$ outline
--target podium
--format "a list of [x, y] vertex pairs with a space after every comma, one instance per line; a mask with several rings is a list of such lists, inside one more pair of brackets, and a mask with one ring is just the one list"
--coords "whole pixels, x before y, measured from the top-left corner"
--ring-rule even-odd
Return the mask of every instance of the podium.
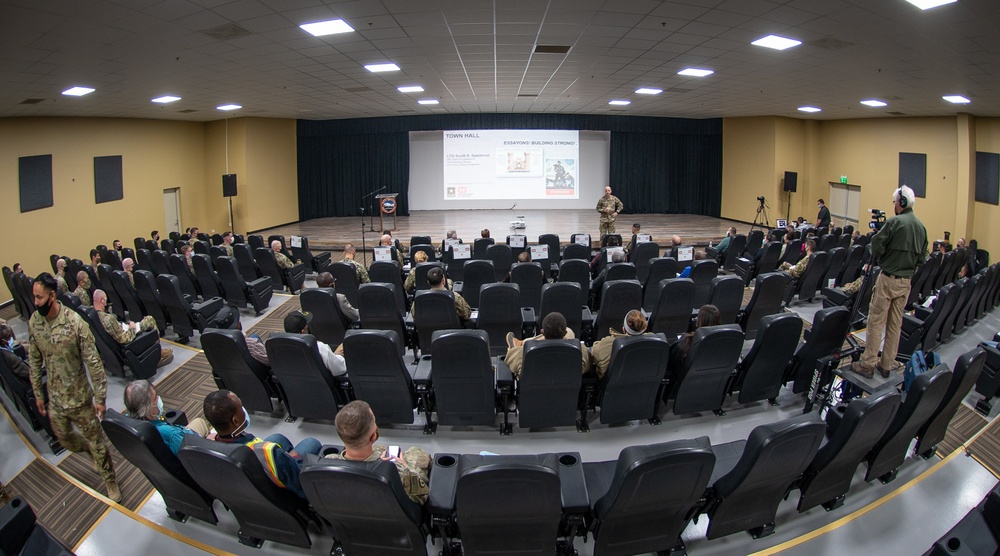
[[380, 230], [386, 230], [385, 226], [383, 222], [383, 218], [391, 214], [393, 218], [393, 225], [391, 229], [393, 231], [397, 230], [396, 219], [397, 202], [396, 199], [398, 193], [389, 193], [385, 194], [380, 194], [375, 197], [378, 201], [380, 221]]

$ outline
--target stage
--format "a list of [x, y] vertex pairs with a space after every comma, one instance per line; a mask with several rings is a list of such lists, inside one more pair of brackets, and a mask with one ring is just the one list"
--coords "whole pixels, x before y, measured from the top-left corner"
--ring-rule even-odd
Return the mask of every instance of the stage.
[[[397, 216], [393, 237], [408, 245], [411, 235], [430, 235], [435, 244], [439, 244], [448, 230], [455, 230], [466, 243], [480, 237], [481, 229], [488, 228], [496, 241], [504, 242], [507, 235], [517, 233], [527, 235], [529, 243], [535, 243], [540, 234], [555, 232], [565, 246], [573, 233], [590, 233], [596, 240], [599, 230], [599, 216], [595, 209], [565, 209], [561, 210], [454, 210], [412, 211], [410, 216]], [[685, 244], [703, 246], [720, 240], [730, 226], [735, 226], [740, 233], [747, 233], [750, 225], [734, 221], [698, 215], [658, 214], [621, 214], [617, 220], [617, 231], [627, 242], [633, 222], [640, 222], [643, 233], [651, 234], [654, 242], [666, 247], [673, 235], [679, 235]], [[377, 243], [382, 230], [377, 214], [372, 220], [375, 231], [370, 231], [369, 218], [365, 217], [363, 227], [361, 217], [332, 217], [315, 219], [257, 231], [261, 235], [303, 235], [308, 237], [311, 249], [340, 251], [346, 243], [353, 243], [360, 252], [362, 244], [362, 228], [365, 232], [365, 243], [368, 248]], [[511, 229], [510, 222], [520, 216], [524, 217], [526, 228], [522, 230]], [[383, 216], [383, 223], [386, 229], [393, 228], [393, 218]]]

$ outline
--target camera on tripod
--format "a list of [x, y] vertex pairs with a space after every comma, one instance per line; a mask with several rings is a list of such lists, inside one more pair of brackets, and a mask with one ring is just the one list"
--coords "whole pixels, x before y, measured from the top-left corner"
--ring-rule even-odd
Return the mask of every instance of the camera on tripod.
[[872, 230], [877, 232], [885, 224], [886, 220], [886, 213], [880, 209], [870, 208], [871, 217], [871, 221], [869, 223], [869, 228]]
[[765, 196], [759, 196], [756, 198], [761, 204], [765, 203]]

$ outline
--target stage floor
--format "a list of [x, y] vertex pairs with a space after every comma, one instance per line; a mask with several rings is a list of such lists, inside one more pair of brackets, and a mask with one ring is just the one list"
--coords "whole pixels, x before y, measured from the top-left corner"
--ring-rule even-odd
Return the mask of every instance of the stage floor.
[[[515, 232], [510, 226], [510, 222], [520, 216], [524, 217], [526, 229], [516, 231], [527, 236], [533, 244], [541, 233], [558, 233], [561, 243], [566, 244], [573, 233], [589, 233], [596, 238], [599, 230], [599, 216], [595, 210], [579, 209], [558, 210], [458, 210], [412, 211], [410, 216], [398, 216], [393, 236], [407, 245], [412, 235], [430, 235], [436, 245], [444, 238], [448, 230], [456, 230], [460, 238], [468, 243], [479, 237], [481, 229], [488, 228], [496, 241], [504, 241], [506, 236]], [[709, 241], [718, 242], [732, 225], [745, 234], [750, 226], [736, 221], [697, 215], [658, 214], [629, 214], [618, 216], [616, 232], [628, 237], [633, 222], [640, 222], [643, 233], [651, 234], [655, 242], [665, 247], [673, 235], [680, 235], [685, 244], [707, 245]], [[363, 228], [367, 247], [377, 244], [381, 231], [377, 215], [373, 220], [375, 232], [370, 231], [369, 220], [365, 218], [363, 227], [361, 217], [334, 217], [314, 219], [258, 231], [260, 235], [303, 235], [309, 238], [310, 247], [321, 250], [341, 250], [345, 244], [351, 243], [361, 250]], [[390, 217], [384, 220], [385, 228], [391, 228], [394, 220]]]

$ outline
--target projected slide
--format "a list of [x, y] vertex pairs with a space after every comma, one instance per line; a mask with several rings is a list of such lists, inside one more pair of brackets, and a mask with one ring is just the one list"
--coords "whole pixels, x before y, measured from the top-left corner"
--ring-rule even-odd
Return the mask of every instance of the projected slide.
[[443, 136], [444, 200], [454, 200], [578, 199], [579, 195], [578, 182], [579, 132], [563, 130], [470, 130], [466, 131], [444, 131]]

